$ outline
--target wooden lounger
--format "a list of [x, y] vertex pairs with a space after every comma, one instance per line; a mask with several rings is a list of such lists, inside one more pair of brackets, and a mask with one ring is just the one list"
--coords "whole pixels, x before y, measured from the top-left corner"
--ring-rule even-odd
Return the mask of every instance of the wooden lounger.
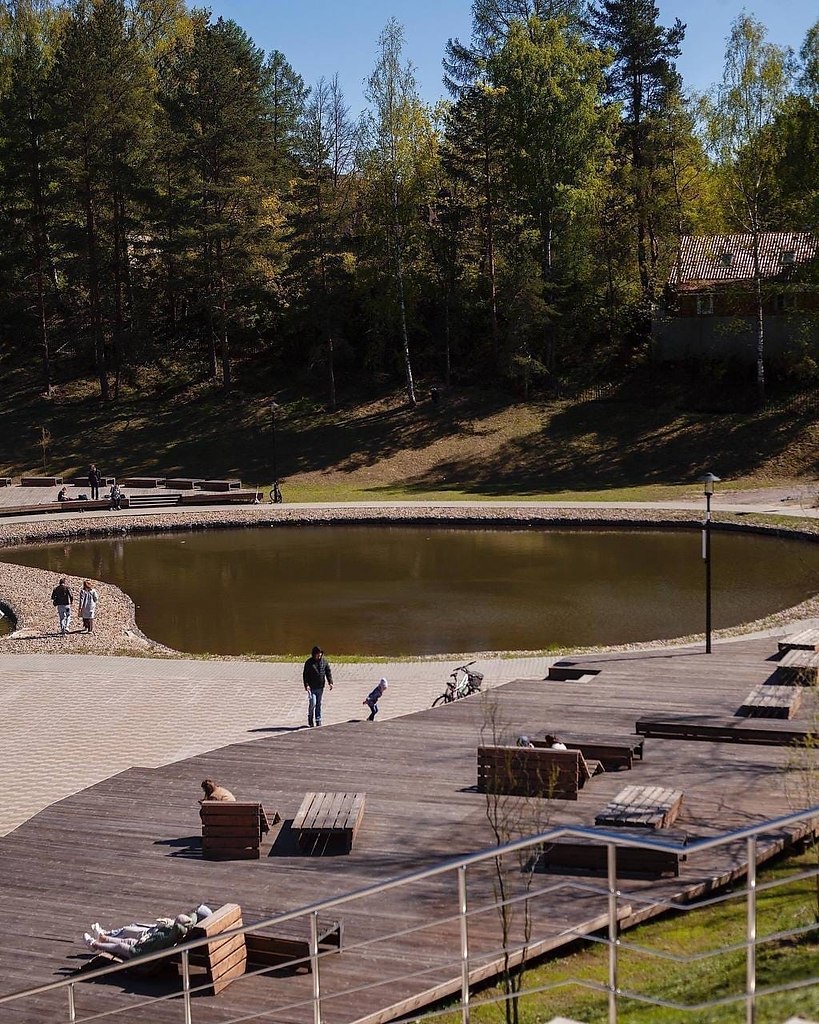
[[803, 745], [814, 733], [808, 728], [800, 728], [780, 721], [751, 721], [737, 717], [726, 717], [707, 715], [673, 714], [669, 715], [647, 715], [636, 722], [636, 732], [647, 737], [702, 741], [721, 741], [769, 745]]
[[479, 746], [477, 752], [477, 787], [479, 792], [573, 800], [578, 799], [578, 792], [597, 771], [599, 763], [588, 763], [579, 750], [560, 751], [548, 748], [507, 746]]
[[191, 951], [189, 958], [192, 966], [204, 967], [214, 995], [218, 994], [234, 980], [245, 973], [247, 964], [247, 952], [246, 939], [244, 933], [221, 939], [220, 934], [243, 926], [241, 907], [232, 903], [224, 905], [193, 928], [189, 934], [188, 941], [206, 938], [211, 940], [207, 944]]
[[271, 823], [275, 824], [282, 819], [277, 811], [270, 821], [261, 803], [241, 801], [203, 801], [200, 806], [200, 815], [202, 822], [202, 846], [203, 856], [209, 859], [259, 859], [262, 838], [270, 829]]

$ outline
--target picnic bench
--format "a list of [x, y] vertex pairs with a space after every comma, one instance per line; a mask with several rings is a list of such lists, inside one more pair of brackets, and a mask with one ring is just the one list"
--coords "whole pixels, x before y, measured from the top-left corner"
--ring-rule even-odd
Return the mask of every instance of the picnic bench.
[[477, 750], [477, 790], [486, 793], [577, 800], [579, 791], [589, 779], [603, 770], [599, 762], [588, 762], [579, 750], [558, 750], [542, 747], [494, 746], [479, 746]]
[[595, 824], [620, 827], [655, 829], [666, 828], [674, 822], [679, 814], [683, 799], [683, 791], [657, 786], [637, 786], [632, 785], [624, 787], [595, 817]]
[[332, 843], [341, 842], [350, 853], [363, 818], [366, 793], [307, 792], [291, 825], [302, 851], [315, 852], [322, 842], [322, 852]]
[[[246, 934], [248, 964], [253, 968], [286, 968], [295, 971], [304, 970], [311, 974], [313, 969], [309, 938], [294, 934], [282, 935], [281, 931], [298, 925], [294, 922], [286, 922], [276, 927], [280, 934], [274, 935], [263, 932], [250, 932]], [[318, 919], [318, 953], [323, 954], [341, 950], [343, 933], [343, 925], [340, 920], [324, 921]]]
[[819, 676], [819, 652], [802, 649], [792, 649], [784, 652], [777, 663], [777, 675], [783, 683], [787, 681], [793, 683], [807, 685], [816, 683]]
[[[606, 873], [608, 869], [608, 847], [606, 843], [598, 840], [575, 838], [563, 838], [545, 844], [536, 867], [543, 870], [564, 874], [589, 874]], [[641, 877], [679, 876], [680, 862], [687, 858], [683, 851], [669, 851], [645, 847], [618, 846], [616, 853], [617, 874]], [[663, 837], [685, 845], [688, 838], [685, 833], [673, 833]]]
[[[644, 738], [635, 736], [627, 738], [593, 737], [581, 737], [573, 736], [567, 739], [562, 733], [560, 739], [569, 750], [579, 750], [586, 760], [599, 761], [605, 771], [609, 771], [632, 768], [635, 756], [643, 759]], [[530, 740], [537, 748], [546, 747], [545, 741], [534, 739]]]
[[[248, 801], [219, 801], [211, 800], [202, 802], [200, 806], [200, 816], [202, 823], [202, 855], [208, 859], [259, 859], [261, 840], [270, 829], [271, 823], [261, 803]], [[282, 820], [279, 813], [275, 812], [272, 817], [272, 825]]]
[[802, 696], [802, 691], [801, 687], [762, 684], [755, 687], [746, 697], [736, 713], [738, 717], [757, 718], [790, 719], [795, 714], [801, 704]]
[[795, 727], [773, 720], [751, 724], [744, 718], [691, 714], [674, 714], [670, 715], [647, 715], [637, 721], [635, 728], [637, 733], [646, 737], [701, 741], [721, 741], [779, 746], [786, 745], [802, 745], [814, 734], [811, 729]]
[[819, 629], [813, 629], [807, 629], [793, 634], [787, 635], [778, 642], [778, 649], [781, 654], [790, 650], [819, 651]]

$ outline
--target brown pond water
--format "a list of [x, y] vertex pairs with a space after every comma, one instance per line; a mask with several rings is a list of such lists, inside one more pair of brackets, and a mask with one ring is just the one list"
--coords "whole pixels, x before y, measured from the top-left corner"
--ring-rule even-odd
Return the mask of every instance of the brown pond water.
[[[317, 642], [331, 655], [416, 655], [498, 650], [524, 650], [644, 641], [702, 632], [704, 616], [704, 574], [699, 531], [595, 531], [401, 527], [324, 526], [191, 532], [4, 550], [3, 560], [112, 582], [134, 597], [139, 627], [152, 638], [184, 652], [302, 654]], [[714, 629], [735, 625], [796, 604], [819, 591], [819, 544], [742, 534], [713, 533]]]

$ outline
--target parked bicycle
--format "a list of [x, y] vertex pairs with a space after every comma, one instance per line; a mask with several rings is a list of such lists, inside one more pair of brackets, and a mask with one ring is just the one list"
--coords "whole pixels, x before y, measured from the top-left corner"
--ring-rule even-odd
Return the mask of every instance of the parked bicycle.
[[452, 702], [480, 691], [484, 676], [481, 672], [471, 671], [471, 666], [476, 663], [473, 661], [457, 668], [451, 673], [444, 692], [433, 701], [432, 707]]
[[278, 504], [283, 502], [282, 494], [278, 480], [276, 480], [273, 485], [268, 494], [269, 502]]

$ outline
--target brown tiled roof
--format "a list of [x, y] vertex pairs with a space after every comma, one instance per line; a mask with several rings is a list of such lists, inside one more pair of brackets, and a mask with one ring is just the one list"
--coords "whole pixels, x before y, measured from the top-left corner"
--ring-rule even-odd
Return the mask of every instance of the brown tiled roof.
[[[680, 269], [675, 265], [669, 276], [669, 284], [688, 287], [709, 282], [727, 282], [753, 279], [753, 237], [750, 233], [712, 236], [686, 236], [681, 239]], [[761, 273], [763, 278], [789, 278], [800, 265], [804, 265], [817, 257], [817, 239], [811, 232], [766, 232], [759, 236]]]

